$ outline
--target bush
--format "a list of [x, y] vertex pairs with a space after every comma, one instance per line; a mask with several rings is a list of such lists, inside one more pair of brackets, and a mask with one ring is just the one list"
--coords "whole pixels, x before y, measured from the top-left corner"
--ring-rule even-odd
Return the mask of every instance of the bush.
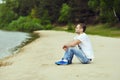
[[39, 30], [38, 29], [40, 30], [44, 28], [43, 27], [40, 23], [41, 22], [39, 19], [33, 18], [33, 19], [29, 17], [21, 17], [17, 20], [15, 20], [10, 23], [7, 29], [9, 30], [13, 30], [17, 31], [15, 30], [19, 31], [23, 31], [30, 32], [35, 30]]
[[49, 30], [53, 28], [54, 27], [50, 24], [48, 24], [44, 26], [45, 31], [46, 30]]
[[68, 30], [73, 30], [74, 28], [73, 29], [73, 24], [72, 23], [68, 23], [67, 31]]
[[19, 20], [15, 20], [10, 23], [7, 28], [7, 30], [19, 31], [30, 32], [37, 30], [44, 30], [42, 29], [48, 30], [53, 28], [53, 27], [50, 23], [45, 25], [42, 25], [42, 23], [40, 19], [27, 17], [21, 17], [19, 18], [17, 19]]

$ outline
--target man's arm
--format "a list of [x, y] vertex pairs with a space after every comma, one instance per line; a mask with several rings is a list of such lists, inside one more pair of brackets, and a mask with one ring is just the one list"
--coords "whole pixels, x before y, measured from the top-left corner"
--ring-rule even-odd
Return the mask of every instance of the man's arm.
[[73, 47], [77, 45], [82, 41], [79, 40], [75, 40], [69, 43], [64, 45], [63, 48], [65, 51], [70, 47]]

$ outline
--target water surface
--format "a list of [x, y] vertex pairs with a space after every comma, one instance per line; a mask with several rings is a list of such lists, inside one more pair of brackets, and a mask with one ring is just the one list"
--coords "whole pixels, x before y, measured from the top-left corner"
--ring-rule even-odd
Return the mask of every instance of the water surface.
[[9, 56], [13, 54], [13, 52], [12, 52], [16, 46], [18, 46], [23, 42], [27, 40], [29, 38], [30, 38], [28, 33], [18, 32], [12, 32], [4, 31], [0, 30], [0, 59], [4, 58], [5, 57]]

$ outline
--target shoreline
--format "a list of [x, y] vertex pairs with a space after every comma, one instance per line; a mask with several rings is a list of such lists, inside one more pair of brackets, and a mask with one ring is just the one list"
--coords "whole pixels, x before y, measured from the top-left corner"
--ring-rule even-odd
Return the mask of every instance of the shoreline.
[[62, 31], [47, 31], [43, 30], [41, 31], [36, 31], [40, 36], [41, 37], [36, 39], [36, 40], [29, 44], [23, 47], [17, 55], [5, 61], [9, 63], [9, 65], [4, 67], [4, 66], [0, 68], [0, 71], [3, 73], [0, 73], [0, 76], [1, 80], [81, 80], [79, 79], [84, 80], [116, 80], [120, 79], [119, 73], [120, 75], [120, 68], [119, 70], [120, 64], [119, 65], [117, 61], [119, 61], [120, 59], [120, 53], [119, 55], [120, 49], [119, 50], [120, 44], [120, 42], [119, 44], [120, 38], [113, 38], [97, 36], [87, 35], [90, 37], [93, 47], [95, 55], [95, 57], [94, 62], [93, 62], [90, 64], [81, 64], [77, 58], [75, 57], [74, 56], [73, 63], [74, 64], [63, 66], [58, 66], [53, 63], [58, 60], [63, 56], [64, 52], [61, 48], [62, 45], [72, 40], [72, 39], [75, 35], [75, 34]]
[[24, 40], [26, 41], [24, 41], [19, 45], [13, 48], [12, 52], [11, 50], [11, 55], [9, 55], [5, 57], [0, 59], [0, 67], [10, 65], [10, 63], [4, 62], [7, 60], [11, 58], [16, 56], [16, 55], [20, 53], [21, 49], [25, 46], [29, 44], [41, 36], [37, 33], [36, 32], [35, 30], [33, 33], [29, 33], [29, 37], [31, 38]]

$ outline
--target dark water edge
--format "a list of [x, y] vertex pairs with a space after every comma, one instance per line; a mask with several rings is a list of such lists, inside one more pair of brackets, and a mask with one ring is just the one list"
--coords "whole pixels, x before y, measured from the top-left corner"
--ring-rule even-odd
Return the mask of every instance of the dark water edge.
[[30, 38], [26, 39], [26, 41], [24, 41], [18, 46], [16, 46], [12, 52], [16, 52], [17, 51], [21, 48], [35, 40], [40, 37], [37, 33], [29, 33]]
[[1, 58], [0, 59], [1, 60], [11, 57], [9, 56], [12, 56], [16, 54], [20, 51], [21, 48], [35, 40], [40, 37], [39, 34], [35, 33], [28, 33], [29, 35], [28, 34], [29, 37], [24, 40], [24, 41], [20, 43], [21, 44], [13, 48], [8, 52], [11, 54]]

